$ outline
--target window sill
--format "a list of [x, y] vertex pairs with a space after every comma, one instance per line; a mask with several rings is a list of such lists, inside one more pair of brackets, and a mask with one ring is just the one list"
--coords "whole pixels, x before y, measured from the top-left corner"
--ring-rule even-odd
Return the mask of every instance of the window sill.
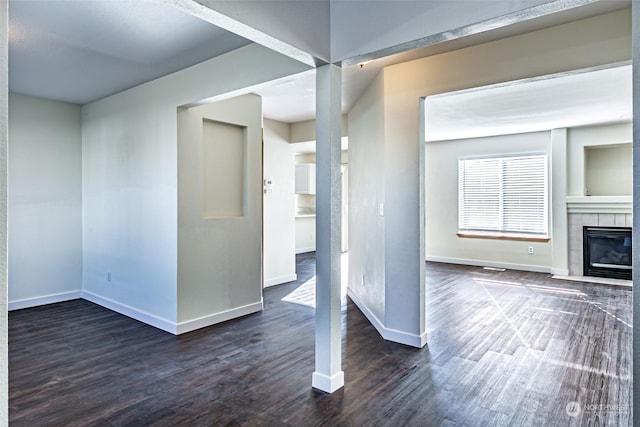
[[461, 238], [476, 238], [483, 239], [504, 240], [517, 241], [540, 242], [549, 242], [551, 238], [540, 236], [533, 236], [522, 234], [491, 233], [473, 232], [458, 232], [457, 236]]

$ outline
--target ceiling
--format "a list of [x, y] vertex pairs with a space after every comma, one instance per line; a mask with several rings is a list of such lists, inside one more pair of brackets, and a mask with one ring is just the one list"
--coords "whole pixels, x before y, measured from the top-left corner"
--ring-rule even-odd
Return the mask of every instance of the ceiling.
[[[110, 0], [91, 1], [71, 0], [9, 0], [9, 88], [13, 92], [83, 105], [246, 45], [251, 41], [171, 6], [172, 1]], [[379, 58], [363, 67], [343, 65], [343, 111], [347, 112], [381, 69], [385, 66], [461, 48], [610, 11], [625, 6], [624, 2], [600, 1], [572, 10], [528, 20], [492, 30], [446, 41], [435, 40], [420, 48]], [[315, 118], [315, 78], [312, 70], [277, 85], [265, 86], [255, 91], [262, 96], [265, 117], [286, 122], [295, 122]], [[577, 104], [586, 105], [587, 101], [578, 101], [579, 92], [573, 94]], [[473, 113], [463, 113], [469, 119]], [[546, 109], [552, 104], [545, 102]]]
[[594, 124], [630, 121], [632, 116], [632, 65], [574, 72], [462, 91], [427, 97], [425, 103], [425, 133], [427, 141], [446, 140], [537, 131]]
[[9, 87], [12, 92], [77, 104], [85, 104], [190, 66], [248, 44], [248, 40], [214, 26], [161, 2], [109, 0], [92, 1], [9, 0]]

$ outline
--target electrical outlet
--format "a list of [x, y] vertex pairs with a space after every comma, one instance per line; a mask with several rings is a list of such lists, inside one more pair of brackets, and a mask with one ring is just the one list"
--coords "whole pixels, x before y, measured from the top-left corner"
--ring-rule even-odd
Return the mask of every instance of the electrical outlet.
[[110, 282], [111, 282], [112, 277], [112, 273], [110, 271], [108, 272], [107, 273], [107, 281]]
[[361, 286], [365, 286], [365, 278], [363, 274], [361, 277]]
[[529, 255], [533, 255], [534, 253], [534, 248], [533, 246], [529, 246], [528, 249], [528, 253]]

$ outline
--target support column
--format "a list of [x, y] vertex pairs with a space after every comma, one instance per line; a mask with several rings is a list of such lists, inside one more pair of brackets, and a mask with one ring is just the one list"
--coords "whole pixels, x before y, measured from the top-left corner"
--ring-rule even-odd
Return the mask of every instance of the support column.
[[551, 273], [565, 276], [569, 274], [569, 270], [568, 217], [566, 200], [567, 188], [567, 128], [551, 130], [551, 178], [549, 186], [552, 189], [551, 194], [551, 216], [550, 229], [552, 238], [551, 242], [552, 258]]
[[316, 328], [315, 371], [312, 377], [312, 386], [329, 394], [344, 386], [344, 375], [341, 364], [341, 283], [340, 264], [341, 228], [341, 67], [332, 64], [317, 68], [316, 73]]

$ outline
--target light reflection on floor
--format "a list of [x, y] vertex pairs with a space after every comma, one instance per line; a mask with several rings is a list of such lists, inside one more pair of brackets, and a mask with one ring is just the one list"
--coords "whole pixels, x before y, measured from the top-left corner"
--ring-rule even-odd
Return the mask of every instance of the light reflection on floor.
[[[316, 276], [314, 275], [291, 292], [281, 299], [284, 302], [292, 303], [314, 308], [316, 307], [315, 300], [316, 280]], [[345, 301], [348, 279], [348, 253], [346, 252], [341, 255], [341, 299]]]
[[[495, 280], [483, 278], [474, 278], [474, 281], [479, 285], [491, 296], [487, 287], [506, 287], [527, 289], [535, 293], [547, 293], [554, 294], [556, 297], [561, 295], [564, 296], [576, 297], [576, 299], [589, 304], [593, 306], [627, 327], [632, 328], [631, 324], [619, 318], [619, 317], [599, 306], [600, 303], [592, 301], [586, 293], [576, 289], [564, 288], [531, 284], [516, 282]], [[533, 307], [537, 310], [554, 312], [555, 310], [542, 307]], [[557, 311], [562, 314], [575, 315], [574, 313], [563, 311]]]

